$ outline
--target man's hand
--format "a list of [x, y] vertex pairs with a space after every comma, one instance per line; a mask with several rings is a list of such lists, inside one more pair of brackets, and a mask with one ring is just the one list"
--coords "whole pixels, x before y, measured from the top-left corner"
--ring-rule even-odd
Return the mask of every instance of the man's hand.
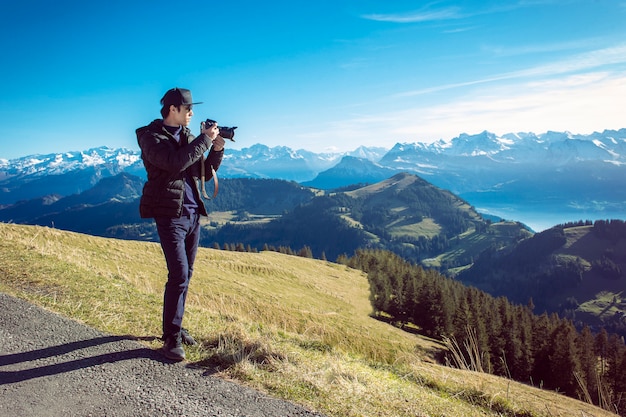
[[224, 149], [225, 141], [223, 137], [219, 135], [212, 141], [213, 145], [213, 150], [216, 151], [220, 151]]
[[[208, 126], [205, 126], [205, 121], [201, 122], [201, 133], [206, 135], [213, 141], [218, 137], [219, 133], [219, 128], [217, 123], [212, 124]], [[222, 143], [222, 147], [223, 149], [223, 145]]]

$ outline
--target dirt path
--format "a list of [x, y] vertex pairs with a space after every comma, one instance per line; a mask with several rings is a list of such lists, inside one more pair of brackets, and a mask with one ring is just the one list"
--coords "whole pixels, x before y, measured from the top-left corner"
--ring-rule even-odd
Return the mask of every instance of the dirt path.
[[10, 296], [0, 293], [0, 415], [16, 417], [79, 416], [135, 417], [140, 416], [234, 417], [251, 416], [322, 416], [291, 403], [271, 398], [261, 393], [211, 375], [206, 370], [196, 369], [183, 363], [170, 363], [153, 350], [147, 348], [129, 337], [105, 335], [93, 329]]

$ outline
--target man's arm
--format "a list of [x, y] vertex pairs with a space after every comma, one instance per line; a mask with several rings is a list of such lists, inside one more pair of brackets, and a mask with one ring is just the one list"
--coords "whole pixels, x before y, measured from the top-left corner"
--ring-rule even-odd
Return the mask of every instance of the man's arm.
[[173, 173], [180, 172], [186, 169], [194, 163], [201, 159], [202, 155], [208, 150], [211, 145], [211, 140], [207, 135], [202, 134], [192, 140], [189, 144], [179, 148], [175, 148], [171, 143], [156, 136], [149, 133], [146, 133], [138, 140], [144, 157], [148, 162], [165, 171]]

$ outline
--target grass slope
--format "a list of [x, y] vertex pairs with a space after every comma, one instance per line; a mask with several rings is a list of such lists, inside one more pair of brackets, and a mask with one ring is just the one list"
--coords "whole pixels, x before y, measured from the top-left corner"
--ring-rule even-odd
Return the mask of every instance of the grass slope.
[[479, 257], [482, 252], [492, 246], [503, 247], [511, 244], [525, 238], [532, 236], [532, 233], [521, 227], [519, 223], [515, 222], [503, 221], [491, 224], [486, 232], [479, 232], [472, 228], [452, 239], [451, 247], [437, 256], [423, 260], [422, 263], [426, 268], [439, 268], [445, 263], [459, 263], [463, 266], [447, 269], [446, 272], [453, 275], [471, 266], [472, 260]]
[[[403, 332], [370, 317], [367, 278], [361, 273], [336, 264], [270, 252], [256, 253], [230, 252], [203, 248], [199, 251], [189, 297], [185, 325], [201, 342], [197, 348], [188, 350], [188, 359], [196, 365], [209, 367], [218, 374], [333, 416], [606, 416], [612, 414], [579, 401], [493, 376], [444, 367], [435, 363], [433, 357], [443, 347], [434, 341]], [[0, 224], [0, 291], [20, 297], [111, 334], [129, 334], [149, 340], [160, 335], [162, 289], [166, 273], [159, 244], [101, 238], [34, 226]], [[144, 342], [155, 348], [161, 346], [157, 340]]]

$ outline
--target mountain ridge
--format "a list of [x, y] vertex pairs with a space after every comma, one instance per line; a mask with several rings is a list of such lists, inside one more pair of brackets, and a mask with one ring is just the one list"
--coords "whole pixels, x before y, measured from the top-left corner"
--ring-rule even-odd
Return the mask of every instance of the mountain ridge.
[[[540, 231], [559, 223], [583, 219], [626, 218], [626, 187], [622, 186], [626, 173], [626, 128], [580, 135], [564, 132], [495, 134], [485, 131], [475, 135], [463, 134], [447, 142], [442, 140], [431, 143], [398, 143], [390, 149], [361, 147], [352, 152], [334, 153], [318, 153], [281, 146], [272, 148], [259, 144], [239, 150], [227, 148], [223, 163], [218, 174], [221, 178], [259, 178], [295, 181], [307, 186], [326, 190], [381, 181], [399, 172], [413, 173], [469, 201], [483, 213], [520, 221]], [[0, 160], [0, 206], [47, 195], [68, 195], [81, 192], [93, 186], [100, 179], [123, 171], [146, 179], [138, 150], [115, 150], [102, 147], [76, 153], [65, 153], [26, 157], [15, 160]]]
[[[343, 157], [348, 156], [375, 162], [384, 167], [399, 170], [406, 168], [405, 164], [426, 162], [426, 168], [432, 162], [428, 158], [489, 156], [491, 160], [499, 162], [542, 163], [537, 152], [541, 151], [554, 162], [565, 163], [575, 160], [590, 160], [608, 162], [621, 166], [626, 164], [626, 128], [618, 130], [607, 130], [586, 135], [575, 135], [568, 132], [548, 132], [538, 135], [531, 133], [509, 133], [499, 136], [487, 131], [474, 135], [464, 133], [448, 141], [401, 143], [396, 143], [391, 149], [361, 146], [350, 152], [334, 152], [318, 153], [302, 149], [295, 150], [286, 146], [269, 147], [258, 143], [240, 150], [226, 148], [225, 161], [252, 168], [235, 172], [234, 176], [264, 177], [300, 181], [293, 177], [270, 175], [272, 168], [260, 164], [272, 161], [303, 161], [302, 170], [319, 173], [337, 164]], [[142, 167], [139, 150], [101, 146], [85, 150], [31, 155], [8, 160], [0, 157], [0, 181], [5, 181], [9, 178], [48, 175], [56, 175], [90, 167], [97, 167], [113, 175], [117, 173]], [[414, 171], [415, 167], [408, 165], [409, 171]], [[225, 163], [224, 172], [230, 177]]]

